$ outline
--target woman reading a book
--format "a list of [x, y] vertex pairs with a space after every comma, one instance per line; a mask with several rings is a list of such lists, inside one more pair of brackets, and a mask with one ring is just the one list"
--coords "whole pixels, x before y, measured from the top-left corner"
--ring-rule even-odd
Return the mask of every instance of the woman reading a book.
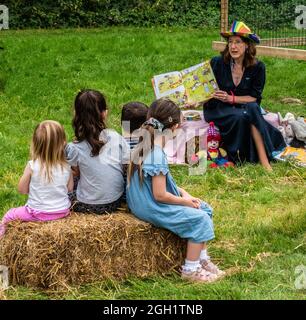
[[222, 138], [227, 149], [230, 160], [236, 163], [247, 162], [257, 163], [259, 161], [266, 169], [271, 170], [270, 161], [272, 158], [272, 152], [286, 146], [280, 131], [265, 121], [261, 113], [260, 104], [265, 83], [265, 65], [256, 59], [256, 49], [255, 44], [259, 42], [259, 38], [242, 22], [234, 21], [229, 32], [220, 33], [227, 41], [226, 47], [219, 57], [214, 57], [210, 62], [220, 89], [214, 93], [214, 98], [208, 101], [204, 106], [204, 116], [207, 123], [212, 121], [219, 127]]

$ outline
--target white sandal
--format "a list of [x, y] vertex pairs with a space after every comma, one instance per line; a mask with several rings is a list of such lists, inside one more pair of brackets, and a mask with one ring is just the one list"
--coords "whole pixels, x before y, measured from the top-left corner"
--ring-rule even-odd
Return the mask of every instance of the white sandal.
[[225, 275], [226, 273], [218, 268], [217, 264], [216, 266], [210, 259], [208, 260], [201, 260], [200, 263], [203, 269], [216, 275], [219, 277], [221, 277]]
[[194, 271], [184, 270], [184, 268], [181, 272], [181, 277], [184, 279], [194, 282], [206, 282], [210, 283], [216, 281], [218, 278], [219, 277], [215, 274], [206, 270], [201, 267], [199, 267]]

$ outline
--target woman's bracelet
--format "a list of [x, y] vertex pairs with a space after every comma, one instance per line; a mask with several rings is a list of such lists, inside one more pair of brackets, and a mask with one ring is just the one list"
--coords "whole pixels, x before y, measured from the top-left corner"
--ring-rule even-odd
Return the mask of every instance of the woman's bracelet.
[[232, 101], [231, 104], [234, 105], [235, 103], [235, 96], [233, 92], [234, 91], [230, 91], [232, 97]]

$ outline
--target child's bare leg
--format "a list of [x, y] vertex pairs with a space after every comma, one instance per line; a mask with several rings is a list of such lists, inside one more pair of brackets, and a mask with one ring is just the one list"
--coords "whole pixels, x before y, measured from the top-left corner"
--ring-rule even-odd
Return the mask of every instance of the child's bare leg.
[[206, 242], [204, 242], [200, 253], [200, 261], [207, 260], [209, 260], [209, 257], [207, 251], [207, 246]]
[[206, 242], [202, 243], [194, 243], [190, 241], [188, 241], [187, 246], [187, 252], [186, 259], [190, 261], [196, 261], [200, 259], [202, 259], [201, 260], [205, 258], [203, 255], [207, 256], [207, 246]]
[[194, 243], [190, 241], [188, 241], [187, 246], [187, 252], [186, 259], [190, 261], [199, 261], [200, 257], [200, 253], [203, 248], [203, 243]]

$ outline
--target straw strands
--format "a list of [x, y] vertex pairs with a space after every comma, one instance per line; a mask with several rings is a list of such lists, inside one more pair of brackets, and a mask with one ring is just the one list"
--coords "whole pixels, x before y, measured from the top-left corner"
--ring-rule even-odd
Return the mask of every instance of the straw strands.
[[24, 285], [28, 286], [53, 289], [93, 282], [110, 278], [125, 278], [129, 276], [145, 277], [156, 274], [166, 274], [178, 270], [183, 261], [185, 253], [185, 241], [166, 230], [160, 229], [142, 221], [127, 213], [118, 212], [108, 215], [89, 215], [72, 213], [68, 218], [49, 222], [33, 222], [27, 223], [15, 221], [9, 224], [5, 236], [0, 242], [0, 263], [9, 267], [10, 285]]

